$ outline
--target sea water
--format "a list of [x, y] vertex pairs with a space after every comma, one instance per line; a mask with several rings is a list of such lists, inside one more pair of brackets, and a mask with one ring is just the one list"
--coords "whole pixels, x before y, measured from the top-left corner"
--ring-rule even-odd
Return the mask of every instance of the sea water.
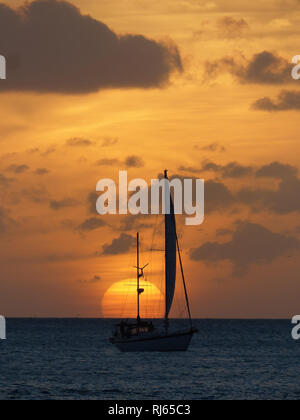
[[[300, 365], [299, 360], [300, 342], [292, 339], [290, 321], [240, 320], [196, 320], [195, 325], [200, 331], [194, 337], [188, 351], [184, 353], [121, 353], [108, 342], [116, 320], [52, 319], [7, 319], [7, 340], [0, 342], [0, 399], [107, 399], [140, 400], [159, 399], [163, 400], [238, 399], [300, 399]], [[174, 321], [181, 329], [182, 321]]]

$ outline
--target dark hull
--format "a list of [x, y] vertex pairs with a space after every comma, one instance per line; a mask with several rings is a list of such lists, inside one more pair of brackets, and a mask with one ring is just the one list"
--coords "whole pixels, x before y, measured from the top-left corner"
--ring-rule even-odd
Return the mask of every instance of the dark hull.
[[111, 343], [115, 344], [118, 349], [123, 352], [173, 352], [186, 351], [196, 330], [190, 330], [186, 332], [165, 334], [159, 335], [153, 335], [149, 336], [145, 335], [138, 337], [133, 337], [129, 339], [113, 339]]

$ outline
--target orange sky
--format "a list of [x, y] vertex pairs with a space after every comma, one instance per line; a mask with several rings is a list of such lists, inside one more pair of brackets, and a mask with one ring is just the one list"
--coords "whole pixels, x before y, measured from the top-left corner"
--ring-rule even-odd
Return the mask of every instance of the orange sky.
[[[37, 86], [4, 88], [5, 81], [0, 81], [0, 245], [0, 313], [6, 316], [101, 316], [101, 301], [106, 291], [113, 283], [134, 277], [134, 247], [119, 254], [103, 251], [115, 240], [128, 240], [139, 229], [146, 247], [151, 245], [153, 218], [137, 220], [126, 230], [124, 217], [112, 216], [105, 218], [103, 226], [87, 230], [91, 218], [102, 218], [91, 211], [97, 181], [102, 178], [117, 178], [119, 170], [127, 169], [130, 178], [141, 177], [149, 181], [168, 167], [169, 173], [203, 178], [209, 182], [206, 199], [207, 210], [204, 225], [196, 227], [179, 226], [187, 281], [191, 297], [192, 312], [195, 317], [269, 318], [290, 317], [298, 312], [299, 304], [300, 195], [299, 146], [300, 81], [295, 82], [288, 76], [292, 56], [299, 54], [300, 3], [295, 0], [263, 0], [258, 2], [182, 0], [167, 0], [163, 2], [142, 0], [72, 0], [82, 13], [104, 23], [118, 35], [137, 34], [178, 47], [184, 71], [171, 71], [169, 83], [153, 87], [112, 86], [79, 93], [74, 90], [68, 94], [53, 87], [42, 90]], [[152, 263], [151, 280], [160, 288], [163, 273], [157, 260]], [[274, 111], [253, 105], [266, 96]], [[124, 163], [129, 156], [137, 156], [137, 164], [130, 167]], [[295, 94], [296, 100], [278, 96], [283, 90]], [[23, 1], [1, 1], [16, 8]], [[1, 31], [0, 52], [6, 48]], [[238, 170], [230, 175], [231, 161]]]

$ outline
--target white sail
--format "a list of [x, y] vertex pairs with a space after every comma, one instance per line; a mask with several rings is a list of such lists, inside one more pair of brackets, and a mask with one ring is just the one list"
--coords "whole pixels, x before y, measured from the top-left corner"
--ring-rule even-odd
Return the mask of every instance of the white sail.
[[173, 301], [175, 289], [176, 279], [176, 266], [177, 248], [176, 225], [175, 218], [173, 201], [171, 196], [170, 191], [169, 183], [167, 181], [165, 192], [166, 196], [166, 200], [170, 200], [170, 214], [165, 214], [165, 283], [165, 292], [166, 310], [165, 317], [167, 318], [171, 309]]

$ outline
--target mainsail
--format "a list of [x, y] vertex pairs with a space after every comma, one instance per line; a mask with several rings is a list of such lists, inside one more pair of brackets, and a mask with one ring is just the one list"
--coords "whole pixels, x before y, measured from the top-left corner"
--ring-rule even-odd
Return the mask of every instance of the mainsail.
[[166, 304], [165, 312], [166, 310], [165, 316], [167, 320], [171, 308], [174, 296], [176, 279], [176, 271], [177, 243], [176, 226], [174, 210], [174, 206], [170, 191], [170, 187], [167, 176], [167, 174], [165, 171], [165, 198], [166, 208], [168, 208], [167, 204], [170, 199], [170, 213], [165, 215], [165, 306]]

